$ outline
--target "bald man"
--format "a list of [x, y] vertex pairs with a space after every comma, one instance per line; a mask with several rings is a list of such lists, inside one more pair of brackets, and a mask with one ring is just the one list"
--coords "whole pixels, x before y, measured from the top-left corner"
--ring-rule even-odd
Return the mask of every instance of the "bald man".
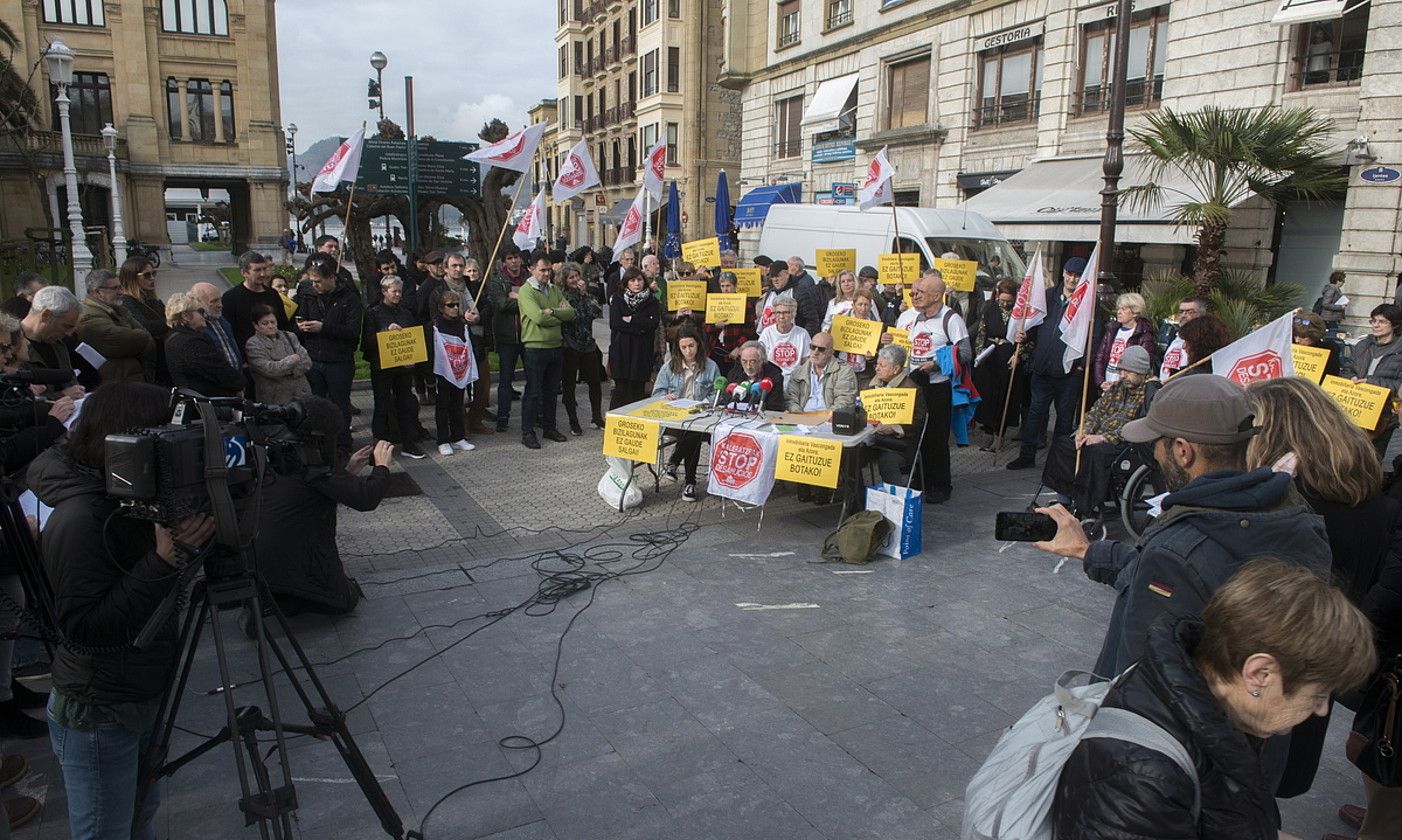
[[211, 283], [200, 282], [191, 287], [191, 294], [200, 300], [205, 310], [206, 325], [202, 330], [212, 338], [232, 368], [240, 371], [244, 370], [243, 352], [236, 339], [231, 325], [223, 316], [223, 301], [221, 292]]

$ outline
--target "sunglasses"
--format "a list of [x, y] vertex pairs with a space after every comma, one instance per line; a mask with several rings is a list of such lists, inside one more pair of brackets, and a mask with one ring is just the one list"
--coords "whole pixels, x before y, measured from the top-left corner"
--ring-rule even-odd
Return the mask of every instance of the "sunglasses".
[[442, 304], [443, 308], [460, 308], [460, 303], [456, 302], [445, 302]]
[[832, 350], [832, 347], [826, 346], [815, 345], [811, 345], [811, 349], [814, 353], [821, 352], [827, 352]]

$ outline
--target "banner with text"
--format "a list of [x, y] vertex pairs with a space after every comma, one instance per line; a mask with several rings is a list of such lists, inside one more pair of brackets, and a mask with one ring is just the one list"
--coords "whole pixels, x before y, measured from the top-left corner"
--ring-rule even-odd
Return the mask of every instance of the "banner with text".
[[688, 418], [692, 413], [689, 408], [680, 407], [671, 405], [667, 400], [661, 398], [638, 407], [629, 412], [630, 416], [662, 420], [678, 421]]
[[667, 309], [673, 311], [684, 309], [697, 310], [702, 310], [706, 309], [707, 285], [706, 281], [676, 280], [667, 284]]
[[913, 345], [909, 335], [909, 331], [900, 329], [893, 327], [889, 327], [884, 331], [892, 336], [892, 343], [903, 348], [909, 356], [913, 349]]
[[831, 328], [835, 349], [839, 351], [871, 356], [877, 352], [879, 339], [883, 326], [882, 322], [842, 315], [836, 315], [833, 320]]
[[861, 399], [869, 421], [895, 425], [905, 425], [913, 422], [916, 393], [915, 388], [873, 388], [860, 391], [859, 395]]
[[838, 485], [843, 448], [842, 442], [837, 440], [809, 438], [798, 435], [784, 435], [779, 439], [776, 479], [835, 489]]
[[880, 282], [890, 285], [900, 284], [907, 285], [913, 284], [920, 276], [920, 253], [890, 253], [878, 255], [878, 272]]
[[376, 340], [380, 370], [420, 363], [428, 360], [426, 337], [423, 329], [416, 327], [394, 330], [387, 330], [376, 334]]
[[1363, 383], [1354, 383], [1343, 377], [1325, 376], [1321, 384], [1322, 389], [1331, 396], [1357, 426], [1370, 432], [1376, 429], [1390, 398], [1390, 389]]
[[855, 272], [857, 255], [856, 249], [817, 249], [815, 259], [817, 275], [824, 277], [834, 277], [841, 272], [847, 270]]
[[753, 421], [743, 419], [721, 421], [712, 431], [707, 491], [709, 495], [718, 496], [753, 505], [764, 505], [775, 483], [775, 463], [780, 434], [771, 427], [757, 428], [748, 427]]
[[602, 454], [637, 462], [655, 464], [658, 458], [659, 424], [651, 420], [621, 415], [609, 415], [605, 427]]
[[762, 271], [758, 268], [736, 268], [727, 270], [736, 275], [737, 281], [737, 292], [752, 297], [759, 297], [762, 292]]
[[716, 267], [720, 265], [720, 245], [717, 237], [711, 237], [687, 242], [682, 244], [682, 259], [696, 266]]
[[1317, 384], [1321, 382], [1331, 352], [1325, 348], [1292, 344], [1292, 354], [1294, 358], [1295, 375], [1308, 379]]
[[976, 276], [978, 265], [977, 261], [969, 260], [960, 260], [937, 258], [935, 262], [935, 268], [940, 271], [947, 288], [952, 291], [971, 292], [975, 290]]
[[733, 294], [708, 294], [706, 298], [706, 324], [740, 324], [745, 321], [747, 305], [747, 296], [741, 293]]

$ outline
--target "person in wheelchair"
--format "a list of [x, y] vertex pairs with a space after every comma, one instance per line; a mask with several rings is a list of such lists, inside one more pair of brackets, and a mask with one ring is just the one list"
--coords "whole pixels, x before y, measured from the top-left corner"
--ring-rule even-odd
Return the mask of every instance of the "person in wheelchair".
[[[1149, 354], [1143, 347], [1135, 345], [1125, 349], [1119, 364], [1120, 378], [1105, 391], [1086, 415], [1083, 430], [1075, 435], [1051, 439], [1043, 475], [1043, 484], [1058, 494], [1058, 501], [1071, 507], [1081, 516], [1092, 516], [1099, 505], [1109, 498], [1112, 469], [1124, 447], [1120, 432], [1128, 422], [1142, 416], [1147, 411], [1149, 399], [1148, 380], [1151, 364]], [[1079, 472], [1076, 468], [1076, 451], [1081, 451]]]

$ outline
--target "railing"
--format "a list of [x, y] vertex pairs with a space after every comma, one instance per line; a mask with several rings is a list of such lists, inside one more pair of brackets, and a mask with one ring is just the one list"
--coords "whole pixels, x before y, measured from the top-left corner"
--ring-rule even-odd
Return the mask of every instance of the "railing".
[[783, 48], [800, 42], [800, 30], [795, 27], [788, 31], [782, 32], [779, 36], [777, 44], [778, 48]]
[[[107, 154], [104, 138], [99, 135], [91, 135], [71, 133], [74, 156], [80, 158], [106, 158]], [[62, 154], [61, 133], [56, 131], [36, 130], [29, 133], [25, 140], [25, 146], [31, 151], [42, 153]], [[126, 138], [119, 138], [116, 153], [119, 159], [127, 158]]]
[[[1125, 104], [1127, 108], [1150, 107], [1162, 99], [1163, 76], [1156, 76], [1151, 79], [1140, 78], [1128, 81], [1126, 85]], [[1077, 113], [1086, 114], [1109, 110], [1112, 91], [1111, 85], [1089, 85], [1077, 93]]]
[[1005, 97], [1000, 101], [996, 102], [989, 100], [974, 109], [974, 127], [983, 127], [1028, 122], [1038, 117], [1040, 113], [1040, 96], [1030, 99], [1024, 94], [1014, 97]]
[[850, 0], [838, 0], [829, 4], [826, 22], [826, 29], [832, 29], [852, 23], [852, 10]]
[[1360, 84], [1365, 53], [1363, 49], [1332, 51], [1326, 55], [1301, 55], [1293, 57], [1292, 81], [1294, 89], [1335, 86], [1355, 86]]
[[605, 170], [603, 180], [607, 186], [616, 186], [630, 183], [633, 179], [632, 173], [629, 169], [622, 167], [616, 167]]
[[588, 71], [590, 75], [599, 75], [605, 69], [604, 56], [596, 56], [588, 61]]
[[636, 103], [633, 101], [628, 101], [619, 106], [620, 115], [619, 120], [620, 122], [634, 119], [636, 111]]
[[620, 53], [618, 45], [609, 46], [605, 53], [605, 62], [609, 67], [620, 63]]

